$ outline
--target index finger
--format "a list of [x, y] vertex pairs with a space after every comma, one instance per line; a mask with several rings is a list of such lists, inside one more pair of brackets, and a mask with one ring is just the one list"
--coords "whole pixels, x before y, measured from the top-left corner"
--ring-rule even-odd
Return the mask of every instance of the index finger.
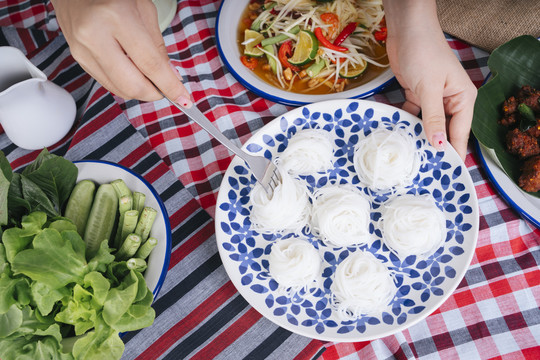
[[472, 120], [474, 108], [474, 100], [475, 98], [474, 93], [475, 89], [471, 92], [474, 94], [470, 97], [466, 98], [467, 104], [452, 114], [452, 117], [449, 126], [449, 141], [463, 160], [465, 159]]
[[156, 15], [154, 26], [146, 25], [142, 22], [129, 24], [125, 30], [118, 37], [118, 41], [140, 71], [158, 88], [169, 98], [174, 100], [181, 105], [187, 107], [191, 106], [190, 94], [183, 85], [176, 72], [170, 65], [167, 51], [159, 29]]
[[447, 141], [446, 136], [446, 119], [444, 110], [443, 95], [443, 89], [424, 89], [417, 94], [420, 99], [422, 114], [422, 118], [425, 132], [429, 142], [433, 146], [439, 151], [444, 150]]

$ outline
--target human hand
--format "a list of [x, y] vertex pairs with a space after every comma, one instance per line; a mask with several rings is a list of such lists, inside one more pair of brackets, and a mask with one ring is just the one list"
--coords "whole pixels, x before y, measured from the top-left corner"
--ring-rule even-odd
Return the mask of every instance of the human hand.
[[191, 107], [190, 95], [182, 83], [180, 76], [170, 63], [158, 22], [157, 11], [151, 0], [52, 0], [60, 27], [70, 47], [72, 55], [85, 70], [102, 85], [116, 95], [126, 99], [136, 99], [146, 101], [153, 101], [163, 98], [155, 88], [159, 89], [169, 98], [175, 100], [180, 106]]
[[388, 0], [384, 2], [388, 32], [387, 50], [391, 67], [397, 79], [405, 91], [406, 100], [403, 106], [405, 111], [418, 115], [421, 109], [424, 128], [429, 142], [438, 150], [443, 150], [446, 144], [447, 137], [462, 159], [465, 159], [477, 90], [460, 63], [450, 48], [439, 25], [434, 1]]

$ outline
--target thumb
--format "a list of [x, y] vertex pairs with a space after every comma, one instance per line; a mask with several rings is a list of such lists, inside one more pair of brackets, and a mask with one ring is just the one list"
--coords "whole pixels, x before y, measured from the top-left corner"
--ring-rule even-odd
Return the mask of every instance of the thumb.
[[420, 91], [418, 95], [420, 100], [423, 124], [427, 138], [431, 145], [439, 151], [443, 151], [445, 149], [447, 141], [446, 128], [446, 119], [444, 111], [443, 97], [442, 88], [440, 91], [431, 89]]
[[175, 76], [180, 82], [176, 88], [174, 89], [174, 93], [172, 97], [171, 97], [166, 93], [169, 97], [184, 108], [188, 108], [192, 106], [191, 96], [183, 84], [183, 79], [178, 70], [173, 63], [169, 59], [169, 65]]

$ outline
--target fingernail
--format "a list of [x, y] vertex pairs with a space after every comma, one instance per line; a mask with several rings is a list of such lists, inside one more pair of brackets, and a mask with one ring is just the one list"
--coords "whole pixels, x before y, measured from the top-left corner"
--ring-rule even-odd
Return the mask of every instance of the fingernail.
[[431, 144], [439, 151], [441, 151], [445, 149], [446, 143], [446, 138], [445, 134], [441, 132], [436, 132], [432, 137], [432, 139]]
[[190, 99], [189, 99], [185, 97], [181, 96], [177, 98], [175, 102], [181, 106], [185, 108], [189, 108], [193, 105]]
[[[189, 108], [193, 105], [191, 100], [190, 99], [183, 96], [181, 96], [177, 98], [175, 102], [183, 107], [188, 108]], [[175, 66], [173, 64], [171, 60], [169, 60], [169, 64], [177, 78], [179, 80], [183, 83], [183, 79], [182, 77]]]
[[183, 78], [180, 74], [177, 69], [173, 64], [171, 60], [169, 60], [169, 64], [174, 73], [178, 80], [181, 80], [179, 81], [183, 82]]

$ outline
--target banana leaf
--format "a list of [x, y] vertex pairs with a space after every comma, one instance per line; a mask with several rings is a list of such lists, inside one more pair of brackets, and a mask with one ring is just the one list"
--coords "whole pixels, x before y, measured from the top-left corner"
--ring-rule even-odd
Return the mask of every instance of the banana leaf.
[[[516, 184], [520, 175], [522, 162], [515, 156], [510, 154], [506, 151], [505, 138], [508, 129], [498, 124], [498, 120], [502, 118], [502, 103], [509, 97], [517, 94], [522, 85], [529, 85], [535, 88], [540, 88], [540, 41], [530, 35], [523, 35], [515, 38], [495, 49], [488, 59], [488, 65], [493, 76], [479, 89], [475, 105], [472, 126], [473, 134], [480, 143], [491, 150], [490, 154], [494, 155], [501, 167]], [[533, 196], [540, 197], [540, 192], [528, 192]]]

